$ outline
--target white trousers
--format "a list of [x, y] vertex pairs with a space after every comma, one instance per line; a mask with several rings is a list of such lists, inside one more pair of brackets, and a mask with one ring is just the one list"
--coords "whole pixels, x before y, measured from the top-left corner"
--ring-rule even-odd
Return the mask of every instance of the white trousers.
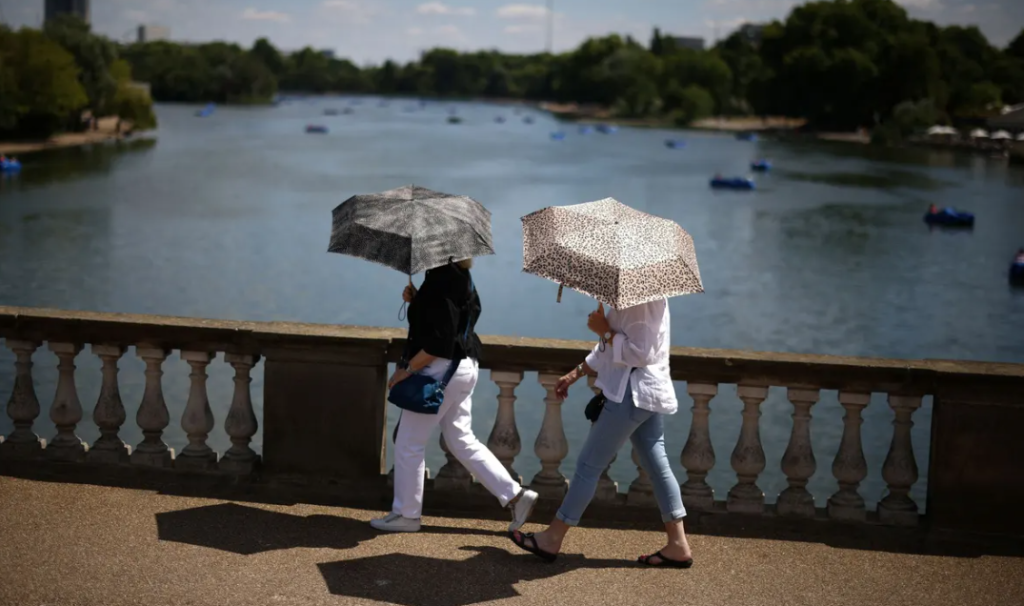
[[[394, 497], [392, 511], [408, 518], [421, 518], [424, 488], [425, 450], [434, 428], [439, 424], [448, 448], [453, 456], [492, 494], [505, 506], [520, 493], [521, 488], [491, 451], [476, 438], [471, 427], [472, 394], [478, 379], [479, 368], [476, 360], [464, 359], [445, 390], [442, 406], [436, 415], [402, 411], [395, 446], [394, 469]], [[442, 380], [451, 360], [438, 359], [420, 372], [438, 380]]]

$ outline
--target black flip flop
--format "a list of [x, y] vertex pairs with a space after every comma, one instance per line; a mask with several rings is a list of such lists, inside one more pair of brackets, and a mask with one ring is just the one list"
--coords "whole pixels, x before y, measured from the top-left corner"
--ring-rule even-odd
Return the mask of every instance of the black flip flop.
[[[693, 558], [683, 561], [671, 559], [665, 556], [660, 551], [650, 555], [640, 556], [637, 561], [644, 565], [654, 567], [665, 567], [687, 569], [693, 565]], [[656, 557], [660, 560], [657, 562], [651, 562], [651, 559]]]
[[[559, 554], [554, 554], [543, 550], [538, 547], [536, 539], [533, 533], [518, 533], [522, 540], [516, 540], [516, 534], [518, 531], [509, 532], [509, 537], [513, 543], [522, 549], [539, 557], [547, 562], [554, 562]], [[532, 541], [532, 546], [527, 544], [527, 540]]]

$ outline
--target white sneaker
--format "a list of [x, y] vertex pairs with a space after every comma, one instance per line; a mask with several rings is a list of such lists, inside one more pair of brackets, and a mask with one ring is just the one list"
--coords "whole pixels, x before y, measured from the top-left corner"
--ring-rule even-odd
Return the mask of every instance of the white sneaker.
[[419, 531], [421, 527], [421, 523], [420, 519], [406, 518], [397, 513], [390, 513], [382, 518], [371, 520], [370, 525], [377, 530], [388, 532], [415, 532]]
[[537, 493], [528, 489], [523, 490], [518, 499], [512, 507], [512, 521], [509, 527], [509, 532], [515, 531], [521, 528], [528, 520], [539, 497]]

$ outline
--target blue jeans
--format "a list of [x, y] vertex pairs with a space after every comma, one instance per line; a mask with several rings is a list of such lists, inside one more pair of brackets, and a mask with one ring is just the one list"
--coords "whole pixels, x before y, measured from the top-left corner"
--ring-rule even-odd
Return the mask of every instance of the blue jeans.
[[686, 514], [682, 499], [679, 485], [671, 469], [665, 449], [663, 415], [638, 408], [633, 404], [632, 387], [628, 385], [622, 402], [607, 401], [597, 421], [592, 427], [578, 459], [575, 474], [556, 517], [567, 525], [576, 526], [595, 494], [598, 480], [627, 439], [631, 440], [643, 468], [650, 477], [657, 502], [664, 522], [682, 519]]

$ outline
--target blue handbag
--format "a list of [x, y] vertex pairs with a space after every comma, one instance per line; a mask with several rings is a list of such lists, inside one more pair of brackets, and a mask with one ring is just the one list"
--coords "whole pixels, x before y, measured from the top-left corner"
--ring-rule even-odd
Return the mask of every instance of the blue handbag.
[[[443, 402], [445, 389], [461, 362], [463, 358], [453, 358], [441, 382], [423, 374], [413, 374], [393, 386], [388, 395], [388, 401], [404, 410], [422, 414], [437, 414]], [[463, 338], [464, 343], [468, 339], [472, 318], [469, 316]], [[471, 291], [476, 290], [470, 278]]]

